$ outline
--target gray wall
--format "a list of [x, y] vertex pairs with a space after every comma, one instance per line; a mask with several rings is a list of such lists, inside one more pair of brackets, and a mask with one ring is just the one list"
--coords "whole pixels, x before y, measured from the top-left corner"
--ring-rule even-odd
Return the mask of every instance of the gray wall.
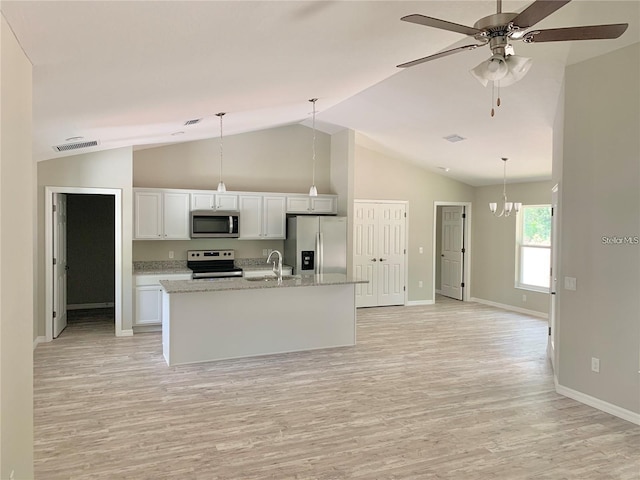
[[114, 239], [115, 217], [114, 209], [115, 205], [115, 200], [113, 196], [97, 195], [86, 195], [68, 194], [67, 199], [67, 254], [69, 270], [67, 277], [67, 304], [72, 305], [111, 303], [115, 302], [115, 244]]
[[[569, 67], [566, 72], [565, 97], [564, 147], [561, 179], [562, 237], [558, 295], [558, 380], [560, 385], [636, 413], [640, 413], [640, 294], [640, 245], [604, 245], [602, 236], [640, 236], [640, 88], [640, 43], [619, 50]], [[563, 289], [563, 276], [577, 277], [577, 291]], [[600, 374], [591, 372], [591, 357], [600, 358]]]
[[16, 479], [33, 479], [33, 355], [34, 299], [33, 294], [34, 264], [35, 168], [31, 153], [32, 135], [32, 68], [5, 19], [0, 14], [0, 116], [2, 120], [0, 127], [0, 263], [2, 267], [0, 278], [0, 478], [8, 480], [13, 471]]
[[[500, 210], [503, 185], [475, 188], [472, 228], [472, 273], [471, 292], [473, 297], [529, 310], [545, 314], [549, 312], [549, 294], [515, 288], [516, 248], [516, 216], [495, 218], [489, 209], [488, 202], [498, 202]], [[509, 201], [520, 202], [526, 205], [551, 204], [551, 196], [552, 182], [531, 182], [531, 183], [507, 184], [507, 194]], [[527, 295], [524, 302], [522, 295]]]
[[[360, 136], [356, 135], [355, 162], [355, 198], [365, 200], [400, 200], [409, 202], [408, 243], [408, 301], [433, 301], [434, 235], [434, 201], [450, 202], [471, 202], [473, 198], [473, 187], [437, 174], [420, 167], [401, 158], [395, 158], [359, 145]], [[420, 280], [424, 283], [422, 289], [417, 285]], [[419, 253], [419, 247], [423, 247], [423, 254]]]

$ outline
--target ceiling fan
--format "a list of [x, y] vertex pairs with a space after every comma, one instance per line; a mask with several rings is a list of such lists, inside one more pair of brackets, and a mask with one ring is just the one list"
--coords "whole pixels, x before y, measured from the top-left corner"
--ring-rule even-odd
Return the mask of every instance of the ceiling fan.
[[479, 19], [472, 27], [418, 14], [408, 15], [400, 19], [404, 21], [463, 34], [473, 37], [477, 43], [458, 47], [398, 65], [399, 69], [409, 67], [488, 44], [493, 56], [470, 71], [485, 87], [489, 81], [499, 82], [500, 86], [507, 86], [521, 79], [531, 67], [531, 59], [516, 56], [510, 42], [518, 40], [529, 43], [598, 39], [614, 39], [623, 34], [628, 27], [628, 23], [559, 28], [540, 30], [530, 28], [568, 3], [571, 0], [536, 0], [520, 13], [502, 13], [502, 0], [497, 0], [497, 13]]

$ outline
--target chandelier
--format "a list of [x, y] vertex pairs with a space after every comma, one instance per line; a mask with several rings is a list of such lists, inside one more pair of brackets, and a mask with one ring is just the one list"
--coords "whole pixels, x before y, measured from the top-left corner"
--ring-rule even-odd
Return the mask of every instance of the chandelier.
[[503, 179], [503, 202], [502, 211], [497, 215], [497, 202], [490, 202], [489, 207], [492, 214], [497, 217], [508, 217], [513, 211], [516, 215], [523, 204], [518, 202], [514, 203], [507, 200], [506, 189], [506, 163], [509, 158], [502, 157], [502, 161], [504, 162]]

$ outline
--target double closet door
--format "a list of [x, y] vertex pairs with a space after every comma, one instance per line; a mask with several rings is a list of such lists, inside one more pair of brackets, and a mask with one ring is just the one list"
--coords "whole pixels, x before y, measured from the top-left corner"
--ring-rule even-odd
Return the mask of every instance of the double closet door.
[[381, 203], [356, 201], [354, 205], [354, 276], [368, 281], [368, 284], [356, 284], [356, 307], [362, 307], [396, 305], [404, 305], [406, 288], [405, 281], [405, 270], [406, 248], [405, 244], [406, 226], [406, 202], [389, 202]]

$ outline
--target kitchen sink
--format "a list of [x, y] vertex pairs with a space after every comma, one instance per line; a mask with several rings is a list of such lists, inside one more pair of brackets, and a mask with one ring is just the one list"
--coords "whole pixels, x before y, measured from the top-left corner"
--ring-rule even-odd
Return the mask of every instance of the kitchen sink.
[[[245, 277], [245, 280], [252, 282], [277, 282], [278, 278], [274, 276], [264, 276], [262, 277]], [[289, 275], [283, 275], [281, 280], [289, 280], [301, 278], [299, 276]]]

